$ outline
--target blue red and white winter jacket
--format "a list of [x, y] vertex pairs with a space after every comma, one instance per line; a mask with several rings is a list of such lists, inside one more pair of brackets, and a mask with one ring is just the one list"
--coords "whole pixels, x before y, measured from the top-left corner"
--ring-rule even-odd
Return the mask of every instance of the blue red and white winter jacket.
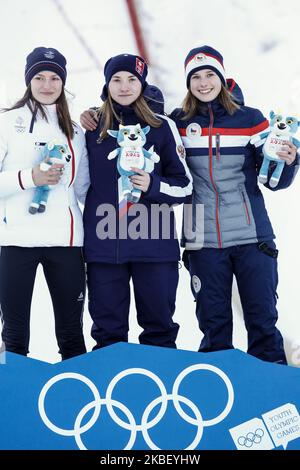
[[[235, 99], [240, 105], [240, 109], [231, 116], [220, 103], [218, 98], [207, 104], [206, 109], [190, 120], [183, 120], [184, 113], [181, 108], [174, 110], [170, 117], [176, 122], [186, 150], [186, 159], [193, 178], [193, 194], [190, 202], [193, 208], [191, 217], [186, 217], [184, 222], [182, 244], [186, 249], [195, 250], [203, 247], [219, 248], [270, 240], [275, 238], [273, 231], [265, 206], [263, 196], [257, 184], [257, 177], [263, 158], [261, 150], [262, 146], [256, 148], [249, 142], [253, 136], [269, 129], [269, 123], [259, 110], [244, 106], [242, 92], [232, 79], [227, 82]], [[291, 166], [285, 165], [278, 187], [270, 188], [267, 182], [265, 186], [274, 191], [280, 189], [288, 187], [292, 182], [299, 167], [299, 156]], [[204, 225], [196, 219], [196, 208], [198, 204], [204, 205]], [[189, 235], [192, 230], [193, 236]]]
[[[170, 229], [170, 236], [163, 233], [162, 220], [165, 216], [160, 217], [158, 230], [155, 230], [156, 234], [152, 238], [151, 231], [156, 222], [151, 215], [151, 208], [155, 205], [162, 205], [168, 207], [185, 202], [192, 192], [192, 179], [185, 162], [182, 142], [175, 124], [172, 120], [162, 115], [157, 115], [162, 121], [161, 128], [150, 128], [144, 148], [148, 150], [154, 145], [154, 150], [160, 157], [160, 161], [154, 166], [148, 191], [142, 195], [138, 204], [143, 206], [146, 210], [146, 220], [142, 220], [141, 236], [134, 239], [128, 236], [120, 235], [120, 225], [124, 223], [124, 218], [120, 219], [119, 203], [120, 197], [118, 186], [119, 174], [117, 168], [117, 159], [108, 160], [109, 153], [118, 147], [117, 140], [109, 135], [99, 143], [100, 124], [95, 131], [86, 133], [86, 137], [89, 159], [90, 185], [85, 202], [84, 215], [84, 247], [85, 261], [90, 262], [117, 263], [136, 262], [160, 262], [175, 261], [180, 259], [179, 245], [176, 235], [173, 209], [169, 211]], [[105, 216], [108, 221], [108, 213], [104, 211], [106, 204], [109, 212], [111, 207], [115, 209], [116, 216], [114, 220], [116, 226], [115, 235], [100, 239], [97, 233], [97, 226], [105, 221]], [[134, 125], [140, 123], [142, 128], [148, 125], [136, 116], [132, 107], [114, 105], [124, 125]], [[127, 228], [137, 217], [130, 212], [138, 205], [133, 204], [125, 215]], [[119, 125], [116, 121], [113, 129], [118, 129]]]

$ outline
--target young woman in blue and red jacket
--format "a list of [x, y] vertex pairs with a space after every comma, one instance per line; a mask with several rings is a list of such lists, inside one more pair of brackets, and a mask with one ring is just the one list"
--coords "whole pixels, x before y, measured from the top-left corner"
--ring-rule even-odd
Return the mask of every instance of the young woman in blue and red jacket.
[[[171, 116], [178, 126], [187, 154], [187, 163], [193, 176], [192, 217], [185, 220], [184, 232], [188, 235], [188, 229], [192, 230], [194, 238], [183, 237], [182, 244], [185, 248], [184, 259], [191, 276], [191, 287], [197, 303], [196, 312], [200, 328], [204, 335], [199, 351], [212, 351], [232, 348], [232, 289], [233, 275], [236, 278], [248, 334], [248, 352], [261, 359], [273, 362], [286, 363], [282, 337], [275, 325], [277, 320], [276, 301], [277, 275], [277, 252], [274, 241], [275, 237], [266, 211], [262, 194], [257, 183], [257, 175], [262, 162], [261, 147], [256, 148], [249, 143], [252, 137], [268, 128], [268, 122], [259, 110], [244, 106], [242, 93], [232, 79], [226, 81], [222, 55], [207, 45], [191, 50], [185, 60], [186, 83], [188, 90], [182, 108], [174, 111]], [[276, 188], [271, 188], [267, 182], [265, 186], [272, 190], [289, 187], [298, 169], [295, 146], [287, 141], [279, 155], [286, 163], [280, 182]], [[195, 217], [197, 205], [204, 205], [204, 224]]]
[[[172, 319], [175, 308], [175, 300], [178, 281], [178, 261], [180, 257], [179, 245], [174, 230], [174, 213], [170, 211], [170, 231], [167, 235], [163, 233], [162, 222], [166, 222], [165, 214], [160, 215], [160, 222], [155, 221], [152, 211], [162, 204], [169, 209], [170, 205], [182, 203], [192, 191], [191, 179], [183, 157], [184, 150], [175, 123], [165, 116], [156, 114], [150, 109], [143, 95], [146, 86], [147, 65], [143, 58], [128, 54], [122, 54], [108, 60], [104, 68], [105, 84], [102, 95], [104, 102], [97, 115], [98, 126], [94, 131], [87, 132], [86, 137], [89, 156], [90, 187], [85, 201], [84, 218], [85, 241], [84, 249], [87, 265], [89, 296], [89, 309], [93, 322], [92, 335], [97, 343], [96, 348], [106, 346], [119, 341], [128, 341], [128, 322], [130, 302], [130, 279], [133, 283], [138, 322], [143, 331], [139, 337], [141, 343], [175, 348], [178, 326]], [[146, 136], [145, 150], [153, 149], [160, 158], [151, 174], [141, 169], [133, 168], [135, 174], [130, 177], [133, 187], [143, 191], [138, 204], [134, 204], [130, 207], [122, 197], [119, 181], [117, 158], [108, 159], [109, 154], [118, 148], [117, 140], [108, 134], [107, 130], [118, 130], [120, 124], [126, 126], [140, 124], [142, 129], [149, 125], [150, 129]], [[131, 236], [127, 229], [135, 219], [137, 206], [142, 215], [140, 219], [140, 236]], [[126, 236], [121, 229], [121, 224], [124, 230], [124, 217], [127, 217], [126, 225]]]

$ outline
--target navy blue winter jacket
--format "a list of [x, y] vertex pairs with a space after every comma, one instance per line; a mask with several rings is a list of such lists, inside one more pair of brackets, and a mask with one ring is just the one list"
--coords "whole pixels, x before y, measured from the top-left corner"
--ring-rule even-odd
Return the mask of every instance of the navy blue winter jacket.
[[[192, 175], [194, 188], [192, 198], [193, 209], [192, 214], [192, 220], [185, 220], [184, 233], [188, 234], [190, 228], [196, 236], [190, 239], [183, 234], [182, 246], [188, 249], [198, 249], [202, 247], [223, 248], [235, 245], [252, 243], [270, 240], [275, 238], [266, 210], [263, 197], [257, 183], [257, 177], [263, 158], [261, 150], [261, 146], [257, 148], [250, 143], [251, 137], [268, 129], [269, 124], [260, 111], [256, 109], [244, 106], [242, 93], [234, 81], [230, 80], [228, 84], [236, 100], [241, 106], [233, 115], [229, 115], [217, 98], [213, 101], [207, 104], [205, 110], [189, 120], [183, 120], [184, 113], [181, 108], [174, 110], [171, 116], [175, 121], [180, 132], [186, 151], [186, 161]], [[290, 185], [299, 167], [299, 156], [291, 166], [285, 165], [278, 187], [272, 188], [266, 182], [265, 186], [273, 190], [285, 188]], [[196, 205], [204, 204], [204, 224], [196, 218]], [[204, 230], [204, 244], [200, 232]], [[275, 168], [270, 167], [270, 172]]]
[[[87, 262], [121, 263], [134, 261], [151, 262], [175, 261], [180, 259], [180, 252], [177, 238], [174, 234], [174, 215], [172, 210], [170, 216], [172, 238], [166, 238], [159, 223], [158, 235], [156, 239], [144, 238], [145, 233], [139, 239], [122, 239], [119, 235], [120, 222], [118, 216], [118, 209], [119, 205], [117, 159], [108, 160], [106, 156], [118, 146], [116, 139], [110, 136], [98, 143], [100, 124], [95, 131], [86, 133], [86, 139], [89, 157], [89, 164], [91, 184], [87, 194], [84, 212], [84, 225], [85, 239], [84, 244], [85, 258]], [[139, 202], [147, 209], [148, 219], [141, 228], [141, 232], [146, 231], [151, 238], [151, 207], [152, 203], [170, 205], [183, 203], [192, 191], [191, 177], [182, 154], [183, 146], [175, 124], [172, 120], [164, 116], [159, 116], [162, 121], [162, 126], [158, 128], [152, 128], [147, 135], [147, 141], [144, 147], [147, 151], [153, 144], [155, 152], [160, 156], [160, 162], [155, 164], [154, 170], [151, 174], [151, 182], [147, 193], [143, 193]], [[97, 209], [100, 205], [103, 209], [103, 204], [109, 204], [114, 206], [117, 215], [116, 220], [116, 238], [99, 239], [96, 232], [97, 225], [106, 215], [97, 215]], [[117, 113], [121, 116], [123, 125], [133, 125], [140, 123], [142, 128], [148, 125], [136, 116], [132, 107], [127, 107], [115, 105]], [[134, 220], [135, 216], [128, 216], [128, 225]], [[118, 129], [119, 125], [115, 121], [113, 129]], [[134, 204], [129, 210], [134, 208]]]

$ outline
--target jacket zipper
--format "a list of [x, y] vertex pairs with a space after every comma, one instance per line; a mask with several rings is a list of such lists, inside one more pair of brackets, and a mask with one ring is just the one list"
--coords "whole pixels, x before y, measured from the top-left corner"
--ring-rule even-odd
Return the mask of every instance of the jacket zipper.
[[215, 193], [216, 203], [215, 210], [216, 222], [216, 226], [218, 241], [218, 247], [222, 249], [222, 244], [220, 227], [219, 216], [219, 195], [213, 177], [213, 156], [212, 137], [212, 133], [214, 121], [214, 118], [212, 109], [211, 104], [208, 104], [209, 114], [210, 118], [209, 127], [209, 169], [211, 182]]
[[[115, 167], [116, 183], [116, 209], [117, 207], [116, 216], [116, 262], [118, 265], [119, 261], [119, 233], [120, 229], [119, 216], [119, 208], [120, 210], [119, 203], [119, 175], [117, 167], [117, 163]], [[120, 124], [124, 125], [123, 124], [123, 116], [121, 112], [120, 117]], [[116, 147], [117, 149], [117, 145], [116, 143]]]
[[116, 225], [116, 262], [118, 265], [119, 261], [119, 229], [120, 231], [119, 222], [119, 209], [120, 211], [119, 204], [119, 200], [118, 181], [118, 174], [117, 165], [115, 169], [116, 181]]
[[220, 151], [220, 135], [218, 132], [216, 135], [216, 158], [219, 163], [220, 161], [220, 156], [221, 158]]
[[252, 224], [251, 223], [250, 216], [247, 203], [245, 195], [243, 190], [241, 190], [241, 193], [243, 201], [245, 211], [248, 225]]

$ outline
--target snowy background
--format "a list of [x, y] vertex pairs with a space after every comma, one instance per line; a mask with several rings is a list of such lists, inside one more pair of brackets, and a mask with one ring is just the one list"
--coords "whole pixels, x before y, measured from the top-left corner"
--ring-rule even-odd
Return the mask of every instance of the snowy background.
[[[181, 103], [186, 91], [183, 69], [183, 61], [188, 51], [198, 45], [209, 44], [222, 52], [227, 75], [234, 78], [243, 90], [246, 104], [260, 108], [267, 116], [271, 109], [287, 110], [300, 116], [300, 71], [299, 36], [300, 4], [298, 0], [291, 0], [287, 3], [280, 0], [212, 0], [208, 2], [200, 0], [138, 0], [136, 3], [151, 65], [149, 81], [162, 87], [167, 102], [166, 110], [170, 111]], [[66, 56], [68, 63], [67, 89], [72, 93], [70, 97], [73, 117], [77, 121], [82, 110], [100, 103], [99, 95], [103, 85], [103, 65], [110, 56], [125, 52], [138, 53], [125, 0], [42, 0], [0, 0], [1, 21], [0, 36], [1, 67], [0, 84], [0, 106], [10, 104], [23, 95], [25, 88], [23, 77], [26, 55], [37, 46], [56, 47]], [[264, 191], [267, 206], [277, 238], [279, 252], [279, 326], [284, 336], [286, 349], [290, 364], [300, 366], [300, 330], [299, 285], [300, 251], [299, 247], [300, 221], [299, 209], [300, 183], [299, 175], [293, 186], [287, 190], [274, 193]], [[59, 361], [54, 333], [54, 324], [51, 303], [41, 269], [37, 275], [32, 307], [30, 356], [50, 362]], [[194, 314], [195, 306], [190, 291], [188, 274], [183, 267], [180, 272], [180, 281], [175, 319], [181, 325], [177, 345], [181, 349], [197, 350], [201, 337]], [[236, 347], [245, 350], [247, 341], [237, 293], [234, 285], [234, 342]], [[134, 303], [131, 310], [131, 325], [130, 340], [136, 342], [140, 331], [135, 319]], [[86, 305], [84, 319], [84, 326], [87, 345], [90, 351], [93, 344], [89, 334], [91, 323]], [[181, 215], [179, 210], [178, 217], [179, 225]]]

